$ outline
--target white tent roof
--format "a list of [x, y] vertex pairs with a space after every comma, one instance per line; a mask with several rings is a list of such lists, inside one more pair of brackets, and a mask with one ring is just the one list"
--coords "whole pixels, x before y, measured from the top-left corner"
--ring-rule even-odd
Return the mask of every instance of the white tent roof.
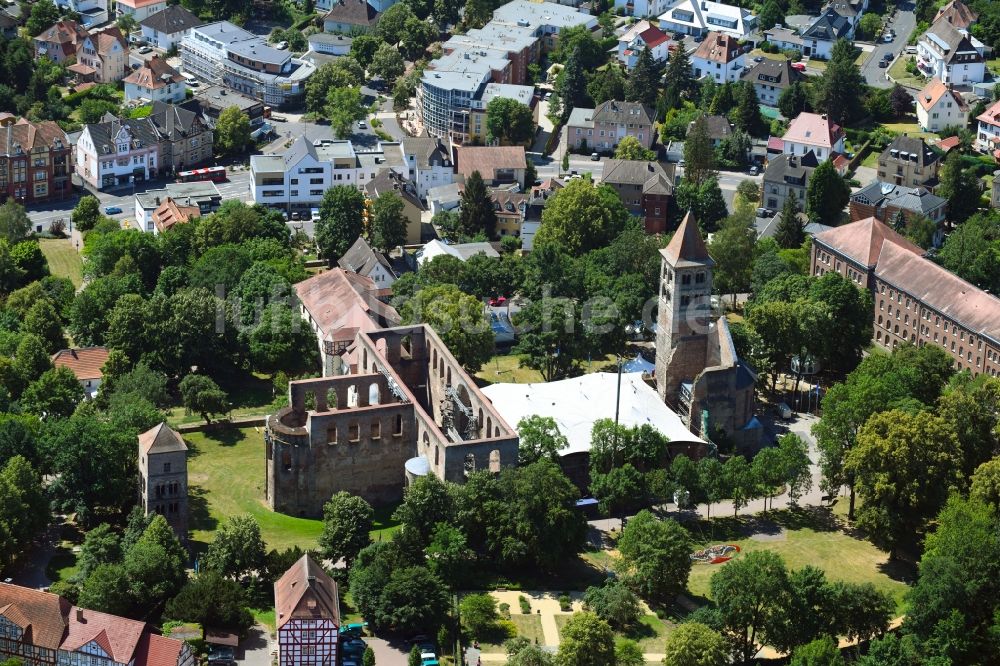
[[[588, 451], [590, 447], [590, 436], [594, 421], [603, 418], [615, 419], [617, 373], [593, 373], [578, 377], [547, 383], [520, 384], [506, 383], [493, 384], [482, 389], [504, 419], [514, 426], [524, 417], [534, 415], [553, 417], [569, 442], [569, 448], [562, 451], [563, 455]], [[622, 373], [619, 423], [629, 426], [651, 425], [672, 441], [704, 443], [701, 439], [692, 434], [677, 415], [660, 399], [655, 390], [642, 381], [641, 373]]]

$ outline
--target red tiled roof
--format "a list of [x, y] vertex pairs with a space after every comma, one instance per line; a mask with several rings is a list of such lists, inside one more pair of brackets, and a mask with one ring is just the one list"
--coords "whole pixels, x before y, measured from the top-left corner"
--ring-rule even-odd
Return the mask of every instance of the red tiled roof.
[[912, 254], [923, 256], [924, 250], [904, 237], [882, 222], [873, 217], [869, 217], [819, 233], [813, 236], [814, 241], [820, 242], [864, 267], [874, 267], [886, 241], [893, 243]]
[[894, 243], [884, 243], [878, 257], [875, 276], [907, 292], [929, 307], [973, 331], [987, 335], [996, 340], [1000, 340], [1000, 300], [966, 281], [930, 260], [914, 258], [912, 254]]
[[378, 300], [375, 293], [377, 288], [370, 278], [337, 268], [323, 272], [295, 285], [297, 296], [318, 327], [321, 337], [326, 339], [340, 329], [349, 328], [366, 331], [379, 329], [386, 325], [397, 325], [400, 321], [399, 315], [394, 308]]
[[487, 147], [459, 146], [456, 150], [456, 168], [458, 172], [467, 178], [471, 175], [473, 171], [478, 171], [484, 180], [489, 181], [496, 177], [496, 171], [500, 169], [526, 169], [526, 158], [524, 146], [491, 146]]
[[788, 129], [783, 137], [783, 141], [819, 146], [832, 149], [834, 144], [841, 138], [844, 130], [828, 119], [825, 115], [803, 112], [798, 115], [790, 124]]
[[726, 64], [738, 58], [743, 52], [742, 48], [736, 38], [719, 32], [710, 32], [692, 56], [709, 61]]
[[331, 620], [335, 625], [340, 626], [340, 611], [337, 584], [326, 572], [307, 555], [303, 555], [274, 585], [276, 620], [276, 626], [279, 631], [290, 619], [297, 618], [319, 620]]
[[138, 435], [139, 448], [147, 455], [154, 453], [179, 452], [188, 450], [180, 434], [162, 422], [147, 431]]
[[982, 114], [977, 117], [977, 120], [996, 126], [1000, 126], [1000, 101], [997, 101], [988, 108]]
[[639, 34], [639, 36], [646, 45], [650, 48], [657, 46], [669, 40], [669, 36], [661, 30], [655, 26], [651, 26]]
[[710, 256], [692, 212], [688, 211], [665, 249], [661, 250], [661, 254], [675, 266], [685, 261], [699, 263], [714, 263]]
[[25, 587], [0, 582], [0, 615], [20, 627], [25, 634], [30, 635], [32, 644], [52, 650], [58, 649], [65, 633], [71, 606], [68, 601], [56, 595]]
[[167, 63], [165, 59], [155, 55], [124, 79], [124, 83], [130, 83], [148, 89], [160, 89], [172, 83], [184, 82], [184, 78], [181, 74]]
[[961, 141], [958, 136], [952, 136], [940, 140], [937, 145], [943, 151], [947, 152], [951, 150], [960, 145]]
[[91, 347], [61, 350], [52, 356], [52, 362], [55, 367], [65, 367], [71, 370], [79, 380], [102, 379], [102, 369], [108, 358], [108, 347]]
[[146, 623], [87, 609], [76, 608], [69, 616], [68, 632], [60, 648], [69, 651], [75, 651], [92, 642], [96, 642], [114, 661], [127, 664], [134, 658], [143, 632], [148, 629]]
[[134, 666], [177, 666], [180, 662], [180, 656], [185, 647], [184, 642], [179, 640], [147, 632], [140, 642]]

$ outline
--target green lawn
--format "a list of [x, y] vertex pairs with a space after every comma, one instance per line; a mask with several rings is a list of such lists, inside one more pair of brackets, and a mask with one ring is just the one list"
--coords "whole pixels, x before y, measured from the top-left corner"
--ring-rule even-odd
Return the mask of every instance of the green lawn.
[[[536, 644], [544, 644], [544, 639], [540, 616], [536, 615], [530, 615], [512, 614], [510, 620], [514, 625], [517, 631], [517, 636], [523, 637]], [[480, 641], [480, 648], [485, 653], [504, 653], [503, 643], [507, 638], [497, 635], [484, 640]]]
[[[638, 643], [644, 653], [659, 653], [663, 652], [666, 638], [668, 634], [676, 625], [670, 622], [665, 622], [654, 615], [644, 615], [640, 617], [639, 624], [627, 632], [617, 634], [621, 637], [628, 638]], [[554, 616], [560, 634], [572, 616], [572, 614], [559, 614]]]
[[[304, 549], [315, 549], [322, 530], [322, 521], [285, 515], [271, 511], [264, 502], [264, 445], [262, 429], [255, 427], [243, 428], [223, 427], [209, 432], [186, 433], [185, 438], [190, 448], [188, 469], [190, 489], [189, 495], [192, 542], [196, 551], [205, 547], [212, 540], [214, 531], [230, 516], [249, 513], [257, 520], [268, 549], [298, 546]], [[398, 523], [391, 518], [395, 505], [376, 509], [372, 535], [373, 540], [385, 539], [398, 528]]]
[[[888, 562], [888, 556], [859, 535], [851, 535], [841, 529], [838, 521], [832, 516], [817, 519], [804, 513], [775, 512], [772, 516], [776, 524], [785, 526], [783, 534], [773, 534], [769, 540], [746, 538], [726, 538], [726, 532], [732, 534], [735, 527], [731, 519], [714, 520], [715, 538], [704, 526], [704, 533], [694, 535], [699, 547], [720, 543], [733, 543], [739, 545], [743, 553], [761, 550], [771, 550], [781, 555], [789, 569], [796, 569], [811, 564], [824, 570], [829, 579], [858, 583], [869, 582], [895, 599], [899, 613], [903, 610], [903, 598], [908, 587], [899, 578], [911, 578], [913, 573]], [[710, 577], [724, 565], [694, 564], [688, 584], [689, 591], [693, 597], [710, 598]]]
[[[505, 383], [534, 383], [543, 381], [542, 376], [538, 371], [520, 366], [520, 355], [497, 355], [488, 361], [475, 376], [480, 380], [480, 384]], [[614, 353], [603, 357], [596, 357], [591, 360], [583, 359], [580, 363], [583, 372], [587, 373], [603, 371], [612, 372], [616, 371], [615, 365], [616, 361]]]
[[936, 139], [940, 138], [938, 134], [930, 132], [926, 132], [921, 129], [916, 121], [915, 116], [908, 122], [885, 123], [881, 125], [888, 130], [900, 134], [904, 133], [908, 135], [928, 139]]
[[82, 260], [79, 253], [74, 248], [70, 239], [40, 239], [40, 248], [46, 258], [51, 273], [56, 276], [69, 278], [77, 288], [82, 284]]
[[[259, 374], [249, 374], [219, 381], [229, 397], [231, 408], [228, 415], [232, 417], [263, 416], [273, 413], [287, 402], [286, 396], [275, 391], [273, 383], [268, 376]], [[173, 426], [204, 422], [200, 415], [187, 412], [183, 406], [175, 405], [167, 410], [167, 422]]]
[[190, 490], [189, 495], [192, 544], [196, 551], [206, 546], [213, 539], [213, 534], [229, 516], [249, 513], [257, 520], [268, 548], [284, 549], [295, 545], [305, 549], [315, 548], [322, 529], [322, 521], [293, 517], [271, 511], [264, 502], [264, 444], [262, 430], [253, 427], [243, 429], [225, 428], [208, 432], [189, 433], [184, 436], [190, 448], [188, 469]]
[[926, 77], [918, 75], [911, 74], [906, 71], [906, 63], [914, 56], [897, 57], [889, 69], [889, 75], [891, 79], [901, 84], [901, 85], [919, 88], [923, 88], [927, 81]]

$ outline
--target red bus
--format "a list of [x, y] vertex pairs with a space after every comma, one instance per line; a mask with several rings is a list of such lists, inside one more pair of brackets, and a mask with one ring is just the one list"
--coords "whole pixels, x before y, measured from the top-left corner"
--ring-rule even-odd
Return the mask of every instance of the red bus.
[[223, 182], [227, 180], [226, 168], [223, 166], [215, 166], [206, 168], [187, 171], [182, 171], [177, 174], [177, 182], [189, 182], [210, 180], [214, 182]]

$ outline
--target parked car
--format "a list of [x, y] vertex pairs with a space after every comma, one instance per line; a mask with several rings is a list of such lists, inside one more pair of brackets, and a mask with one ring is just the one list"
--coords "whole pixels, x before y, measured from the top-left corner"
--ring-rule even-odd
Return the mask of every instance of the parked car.
[[796, 70], [802, 72], [804, 72], [806, 68], [805, 64], [801, 62], [791, 63], [791, 67]]
[[117, 206], [106, 206], [104, 210], [106, 215], [114, 215], [121, 214], [123, 211], [121, 207]]
[[893, 42], [894, 37], [892, 33], [887, 33], [883, 35], [883, 42], [888, 44]]
[[301, 220], [301, 215], [298, 211], [294, 211], [291, 215], [291, 219], [294, 221], [298, 221]]
[[272, 114], [270, 117], [271, 120], [278, 122], [287, 122], [287, 118], [282, 116]]
[[358, 129], [367, 129], [367, 125], [366, 125], [365, 121], [358, 121], [357, 125]]
[[889, 61], [885, 60], [881, 60], [880, 62], [879, 60], [878, 67], [881, 68], [887, 68], [889, 65]]
[[759, 175], [760, 171], [759, 167], [756, 164], [751, 166], [749, 170], [749, 174], [753, 176]]
[[705, 37], [702, 35], [699, 35], [695, 36], [693, 41], [696, 43], [700, 43], [704, 41]]
[[591, 161], [600, 161], [600, 154], [596, 152], [593, 152], [590, 157]]
[[491, 297], [489, 300], [489, 305], [493, 307], [502, 306], [506, 304], [507, 298], [501, 295], [502, 296]]
[[151, 53], [153, 49], [149, 46], [148, 45], [142, 47], [138, 49], [138, 53], [141, 54], [146, 54]]
[[774, 211], [764, 207], [760, 207], [756, 209], [756, 213], [757, 217], [765, 218], [770, 217], [774, 215]]
[[546, 92], [543, 97], [544, 101], [548, 101], [551, 99], [552, 93], [550, 92]]
[[762, 62], [763, 58], [762, 56], [757, 56], [753, 58], [754, 63], [758, 63]]
[[275, 45], [276, 49], [280, 50], [284, 50], [288, 48], [288, 42], [286, 41], [282, 41]]
[[213, 645], [209, 647], [208, 658], [208, 662], [210, 666], [235, 666], [234, 652], [233, 647]]

